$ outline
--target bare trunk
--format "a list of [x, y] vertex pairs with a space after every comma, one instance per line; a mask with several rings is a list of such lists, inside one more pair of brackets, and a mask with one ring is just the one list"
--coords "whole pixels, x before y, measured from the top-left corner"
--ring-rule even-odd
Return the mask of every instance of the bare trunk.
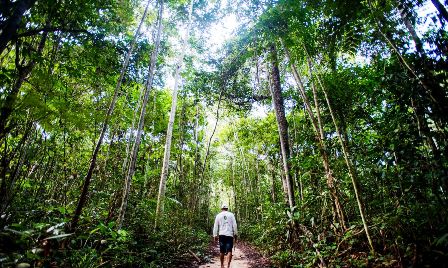
[[413, 24], [409, 17], [409, 13], [404, 5], [400, 5], [398, 9], [403, 22], [409, 32], [416, 47], [417, 52], [420, 56], [419, 60], [423, 68], [423, 72], [424, 76], [422, 82], [423, 80], [425, 87], [426, 91], [421, 92], [424, 97], [430, 99], [435, 113], [434, 113], [437, 117], [436, 123], [443, 129], [447, 122], [446, 119], [446, 113], [448, 110], [448, 99], [446, 95], [446, 91], [437, 83], [434, 81], [438, 81], [434, 77], [431, 65], [427, 57], [423, 48], [423, 43], [417, 34]]
[[[181, 117], [179, 121], [179, 128], [180, 136], [179, 147], [181, 150], [177, 158], [178, 173], [178, 177], [177, 184], [175, 184], [175, 189], [177, 189], [177, 196], [182, 197], [183, 195], [183, 190], [182, 186], [185, 181], [184, 166], [184, 160], [183, 162], [184, 156], [183, 154], [184, 150], [183, 150], [185, 143], [185, 134], [184, 136], [185, 128], [185, 122], [186, 104], [187, 106], [186, 101], [183, 102], [183, 103], [181, 111]], [[185, 96], [183, 96], [183, 99], [185, 100]]]
[[[382, 31], [382, 26], [381, 22], [377, 17], [376, 19], [377, 29], [379, 32], [390, 46], [395, 53], [396, 53], [404, 67], [409, 70], [414, 77], [424, 88], [428, 90], [428, 87], [421, 79], [411, 67], [409, 64], [392, 41], [392, 39], [389, 35]], [[374, 9], [369, 2], [370, 8], [371, 8], [371, 12], [375, 17], [374, 13]]]
[[298, 86], [299, 92], [302, 98], [305, 103], [305, 107], [312, 123], [315, 134], [315, 137], [318, 143], [318, 146], [322, 159], [327, 181], [327, 185], [330, 192], [333, 205], [339, 223], [343, 231], [347, 230], [345, 217], [343, 209], [341, 203], [339, 199], [339, 193], [333, 173], [332, 169], [330, 168], [329, 159], [326, 148], [323, 138], [323, 133], [322, 126], [318, 125], [317, 121], [311, 108], [310, 102], [306, 94], [302, 80], [294, 64], [292, 63], [288, 49], [285, 45], [284, 47], [286, 56], [290, 64], [293, 74], [295, 80]]
[[448, 22], [448, 12], [444, 6], [440, 1], [436, 0], [431, 0], [431, 1], [436, 8], [439, 12], [442, 17]]
[[85, 204], [87, 200], [87, 196], [91, 180], [96, 163], [96, 160], [107, 129], [109, 124], [110, 119], [114, 110], [123, 79], [129, 64], [130, 57], [134, 49], [136, 41], [140, 32], [143, 23], [147, 13], [149, 6], [150, 0], [148, 2], [141, 20], [139, 25], [137, 29], [130, 47], [122, 66], [119, 79], [118, 79], [111, 102], [106, 113], [105, 117], [100, 134], [92, 155], [90, 162], [89, 168], [84, 180], [80, 196], [78, 200], [78, 203], [70, 225], [70, 229], [73, 230], [77, 227], [80, 215]]
[[[444, 90], [440, 86], [439, 84], [435, 83], [431, 70], [429, 70], [427, 61], [423, 49], [421, 55], [423, 67], [423, 76], [417, 73], [409, 64], [401, 53], [398, 48], [393, 42], [391, 35], [382, 31], [382, 24], [380, 20], [376, 19], [377, 28], [379, 32], [397, 55], [402, 65], [407, 69], [423, 88], [425, 97], [429, 99], [432, 105], [432, 108], [434, 112], [433, 115], [437, 119], [435, 121], [438, 126], [443, 129], [448, 123], [446, 119], [446, 115], [448, 111], [448, 99]], [[416, 44], [418, 50], [418, 45], [419, 39], [417, 39]], [[370, 5], [373, 15], [374, 8]], [[413, 38], [418, 37], [416, 34]]]
[[124, 162], [123, 160], [122, 172], [123, 176], [126, 176], [127, 169], [128, 167], [128, 163], [130, 156], [130, 149], [133, 142], [134, 136], [135, 120], [136, 122], [137, 115], [140, 109], [140, 103], [141, 105], [144, 89], [144, 87], [140, 92], [136, 107], [134, 111], [128, 140], [126, 144], [125, 155]]
[[[194, 129], [194, 140], [195, 144], [194, 161], [193, 172], [192, 181], [189, 187], [190, 189], [195, 186], [197, 176], [198, 172], [198, 168], [200, 164], [198, 150], [199, 152], [199, 135], [198, 131], [199, 127], [199, 106], [197, 103], [196, 106], [195, 122]], [[195, 214], [196, 210], [196, 199], [194, 195], [190, 200], [190, 206], [192, 214]], [[193, 219], [192, 217], [190, 223], [191, 223]]]
[[132, 148], [132, 152], [129, 165], [128, 171], [126, 175], [121, 204], [119, 214], [117, 221], [117, 228], [121, 229], [123, 223], [126, 210], [129, 193], [130, 191], [131, 181], [135, 171], [135, 167], [143, 130], [145, 114], [146, 114], [146, 106], [148, 101], [149, 95], [150, 89], [151, 91], [154, 75], [155, 67], [158, 55], [160, 43], [162, 28], [163, 0], [159, 0], [159, 5], [158, 17], [157, 26], [157, 34], [154, 49], [151, 55], [150, 64], [148, 74], [148, 78], [146, 82], [144, 92], [144, 96], [142, 102], [137, 133], [135, 142]]
[[233, 206], [236, 213], [237, 222], [238, 221], [240, 220], [240, 216], [238, 204], [239, 204], [237, 200], [238, 196], [237, 189], [235, 183], [235, 160], [232, 156], [232, 164], [231, 162], [232, 168], [232, 182], [233, 200]]
[[170, 115], [166, 137], [165, 149], [163, 161], [162, 165], [162, 169], [159, 187], [159, 192], [157, 201], [156, 216], [156, 222], [155, 227], [157, 227], [157, 222], [160, 216], [164, 209], [164, 201], [166, 189], [166, 183], [168, 175], [171, 146], [173, 129], [174, 122], [177, 105], [177, 96], [180, 65], [178, 64], [176, 72], [176, 76], [174, 88], [172, 95], [172, 104], [171, 108]]
[[193, 176], [194, 178], [197, 176], [198, 158], [198, 154], [199, 140], [198, 135], [199, 135], [198, 131], [199, 127], [199, 105], [197, 105], [196, 108], [195, 120], [194, 131], [195, 150], [194, 157], [194, 163]]
[[[353, 187], [358, 207], [359, 213], [361, 217], [363, 224], [364, 229], [371, 251], [374, 252], [373, 244], [370, 236], [366, 218], [365, 216], [364, 207], [363, 203], [360, 197], [360, 191], [358, 185], [358, 181], [356, 171], [352, 162], [349, 152], [350, 152], [348, 146], [347, 141], [345, 141], [338, 125], [336, 121], [328, 95], [318, 75], [315, 75], [321, 87], [325, 97], [332, 119], [334, 125], [338, 135], [338, 138], [342, 148], [344, 157], [349, 173]], [[307, 59], [309, 63], [310, 67], [312, 67], [311, 59], [307, 54]], [[312, 68], [310, 68], [310, 72], [312, 72]]]
[[271, 175], [271, 194], [272, 202], [275, 203], [276, 203], [276, 192], [275, 188], [276, 190], [275, 183], [275, 171], [273, 167], [272, 166]]
[[294, 192], [291, 178], [290, 155], [289, 146], [288, 129], [288, 125], [285, 114], [284, 103], [282, 94], [278, 64], [277, 52], [274, 44], [271, 44], [270, 49], [271, 62], [272, 66], [271, 70], [272, 86], [270, 87], [272, 98], [273, 103], [276, 116], [279, 133], [283, 167], [285, 175], [285, 185], [287, 188], [288, 203], [291, 211], [292, 212], [295, 205]]
[[164, 157], [162, 167], [157, 204], [155, 219], [155, 228], [157, 228], [157, 224], [160, 217], [164, 210], [164, 203], [166, 188], [166, 183], [168, 175], [171, 146], [173, 129], [174, 122], [177, 105], [177, 94], [180, 80], [181, 80], [180, 72], [182, 68], [185, 52], [188, 41], [191, 22], [192, 18], [193, 4], [193, 0], [191, 0], [189, 10], [189, 19], [184, 39], [183, 41], [182, 50], [178, 57], [175, 75], [175, 82], [173, 91], [172, 96], [172, 103], [166, 138]]
[[418, 36], [409, 18], [408, 17], [408, 13], [405, 9], [403, 5], [400, 5], [398, 9], [399, 10], [400, 18], [401, 16], [403, 22], [408, 30], [415, 44], [417, 52], [421, 55], [419, 56], [424, 56], [423, 44], [421, 40]]

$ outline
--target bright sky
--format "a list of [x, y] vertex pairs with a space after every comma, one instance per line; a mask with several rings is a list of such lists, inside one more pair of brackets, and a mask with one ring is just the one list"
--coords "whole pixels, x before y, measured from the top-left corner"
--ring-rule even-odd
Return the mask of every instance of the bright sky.
[[229, 14], [220, 21], [216, 23], [211, 26], [209, 31], [210, 37], [206, 42], [208, 47], [212, 48], [214, 53], [220, 47], [228, 40], [234, 36], [236, 28], [238, 27], [238, 22], [236, 16], [233, 14]]
[[[418, 30], [420, 35], [428, 30], [434, 23], [430, 17], [431, 17], [437, 14], [437, 11], [433, 4], [428, 1], [421, 8], [417, 10], [419, 17], [423, 19], [423, 24], [418, 26], [417, 29]], [[440, 28], [440, 25], [438, 21], [437, 23]]]

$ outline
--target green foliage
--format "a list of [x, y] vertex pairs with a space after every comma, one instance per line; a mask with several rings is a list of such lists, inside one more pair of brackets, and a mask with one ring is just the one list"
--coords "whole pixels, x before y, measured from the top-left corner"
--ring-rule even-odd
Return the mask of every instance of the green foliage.
[[[156, 64], [155, 79], [150, 91], [144, 129], [123, 228], [118, 230], [115, 223], [122, 201], [125, 162], [132, 147], [151, 53], [154, 48], [152, 32], [158, 5], [152, 1], [144, 29], [138, 39], [99, 153], [78, 230], [70, 230], [69, 224], [75, 211], [94, 146], [101, 131], [123, 62], [133, 37], [142, 3], [134, 1], [83, 1], [37, 1], [22, 17], [19, 27], [0, 56], [0, 152], [0, 266], [14, 266], [21, 262], [40, 267], [175, 267], [191, 260], [190, 250], [202, 258], [214, 215], [220, 202], [228, 201], [240, 224], [240, 237], [254, 244], [271, 257], [274, 265], [280, 267], [317, 267], [324, 261], [328, 267], [377, 267], [444, 266], [448, 260], [447, 172], [448, 120], [446, 51], [447, 31], [437, 13], [425, 18], [420, 15], [421, 1], [293, 1], [229, 1], [225, 8], [220, 1], [194, 1], [194, 23], [185, 62], [173, 137], [166, 196], [166, 208], [157, 230], [153, 227], [171, 98], [167, 85], [175, 67], [171, 65], [178, 52], [175, 43], [185, 25], [189, 1], [168, 1], [161, 52]], [[270, 111], [272, 78], [268, 49], [273, 45], [277, 48], [290, 145], [290, 160], [296, 205], [291, 212], [285, 207], [284, 170], [275, 114]], [[232, 11], [241, 23], [234, 40], [230, 40], [217, 50], [207, 47], [205, 30]], [[370, 252], [357, 202], [363, 204], [375, 254]], [[301, 78], [309, 105], [299, 93], [291, 72], [294, 66]], [[306, 105], [310, 106], [323, 133], [315, 133]], [[335, 195], [339, 198], [346, 228], [337, 220]], [[359, 188], [361, 200], [355, 198], [352, 177]], [[411, 25], [397, 12], [403, 8]], [[410, 34], [411, 26], [419, 30], [417, 38]], [[0, 14], [2, 28], [8, 15]], [[259, 107], [267, 111], [253, 117]], [[210, 137], [217, 119], [217, 131]], [[14, 5], [22, 1], [2, 1]], [[418, 49], [419, 38], [424, 48]]]

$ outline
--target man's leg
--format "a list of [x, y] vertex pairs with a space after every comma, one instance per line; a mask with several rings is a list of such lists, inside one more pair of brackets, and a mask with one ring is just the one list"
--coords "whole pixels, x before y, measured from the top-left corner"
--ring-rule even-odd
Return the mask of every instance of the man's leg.
[[232, 252], [231, 250], [228, 254], [228, 268], [230, 268], [230, 266], [232, 258]]
[[228, 266], [226, 267], [230, 268], [230, 266], [232, 258], [233, 242], [233, 237], [228, 237], [228, 241], [226, 242], [228, 242], [226, 246], [226, 250], [228, 253]]
[[219, 238], [220, 254], [220, 256], [221, 268], [224, 268], [224, 257], [226, 250], [225, 237], [220, 235]]
[[221, 268], [224, 268], [224, 253], [220, 253]]

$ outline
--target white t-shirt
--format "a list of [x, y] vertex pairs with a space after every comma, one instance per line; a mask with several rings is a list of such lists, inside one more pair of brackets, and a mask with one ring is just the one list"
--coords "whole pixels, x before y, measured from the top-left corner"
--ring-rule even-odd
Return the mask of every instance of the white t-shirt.
[[213, 229], [213, 236], [222, 235], [228, 236], [232, 236], [232, 237], [237, 235], [237, 224], [233, 213], [226, 211], [222, 211], [216, 216]]

